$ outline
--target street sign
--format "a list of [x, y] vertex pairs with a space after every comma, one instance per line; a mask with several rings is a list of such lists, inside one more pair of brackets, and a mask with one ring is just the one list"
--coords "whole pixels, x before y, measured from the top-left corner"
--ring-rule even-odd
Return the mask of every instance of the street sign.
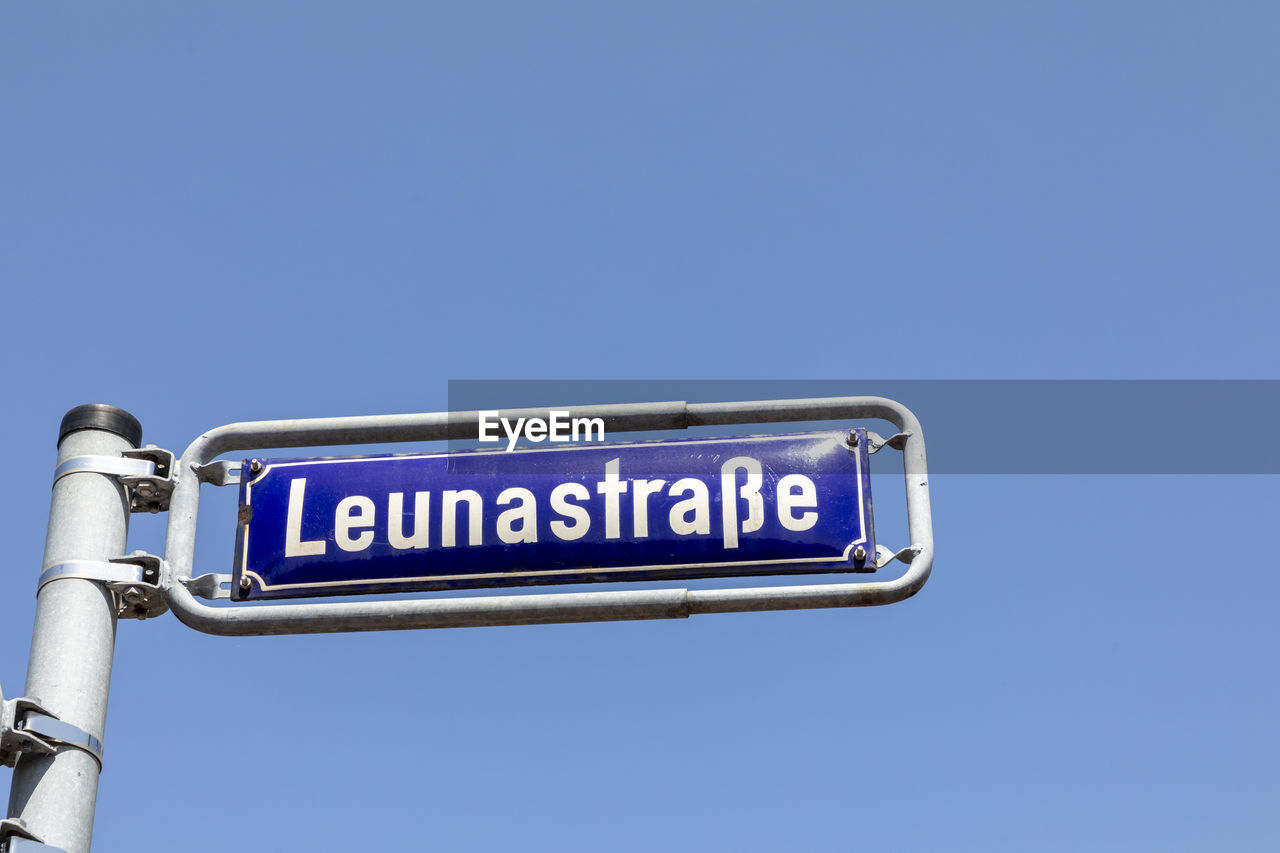
[[254, 459], [243, 462], [232, 596], [241, 600], [366, 593], [608, 581], [873, 571], [875, 554], [866, 430], [632, 443], [606, 443], [559, 448], [316, 459]]

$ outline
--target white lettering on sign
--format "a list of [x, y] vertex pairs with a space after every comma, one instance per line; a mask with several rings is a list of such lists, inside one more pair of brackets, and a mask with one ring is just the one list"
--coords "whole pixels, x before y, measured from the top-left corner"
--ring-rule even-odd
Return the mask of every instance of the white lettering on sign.
[[305, 477], [291, 480], [286, 522], [286, 538], [285, 557], [316, 556], [325, 554], [325, 540], [301, 541], [302, 513], [306, 482]]
[[653, 480], [641, 479], [633, 480], [633, 535], [638, 538], [644, 538], [648, 536], [648, 496], [656, 492], [660, 492], [666, 481], [659, 479]]
[[814, 484], [810, 478], [796, 474], [789, 474], [780, 479], [777, 486], [778, 518], [783, 527], [792, 531], [806, 531], [816, 524], [818, 517], [817, 512], [804, 512], [797, 518], [794, 513], [795, 509], [813, 508], [817, 506], [817, 500]]
[[459, 503], [466, 503], [468, 507], [468, 523], [469, 545], [473, 546], [482, 544], [482, 497], [474, 490], [445, 490], [443, 497], [443, 508], [442, 543], [443, 547], [454, 547], [456, 543], [456, 529], [457, 507]]
[[[732, 458], [724, 463], [721, 470], [722, 512], [724, 548], [729, 549], [738, 548], [738, 496], [747, 500], [748, 512], [741, 526], [741, 532], [747, 533], [759, 530], [763, 523], [763, 500], [760, 493], [763, 482], [762, 467], [759, 461], [745, 456]], [[736, 473], [739, 469], [747, 472], [746, 483], [742, 486], [739, 494], [735, 494]]]
[[604, 423], [602, 418], [572, 418], [570, 410], [551, 410], [549, 421], [541, 418], [517, 418], [514, 424], [496, 410], [483, 410], [478, 413], [478, 440], [482, 443], [499, 443], [503, 437], [498, 433], [499, 426], [507, 439], [506, 452], [513, 452], [521, 436], [534, 444], [546, 440], [552, 443], [604, 441]]
[[[622, 476], [619, 457], [605, 463], [603, 478], [595, 483], [594, 492], [580, 482], [561, 483], [550, 491], [550, 534], [559, 541], [575, 541], [587, 535], [593, 521], [589, 506], [597, 496], [602, 504], [605, 539], [620, 539], [623, 535], [623, 497], [631, 495], [630, 538], [647, 539], [654, 524], [662, 525], [664, 520], [650, 517], [649, 498], [664, 492], [668, 498], [679, 498], [670, 507], [665, 522], [670, 532], [682, 537], [711, 535], [711, 492], [706, 482], [690, 476], [668, 484], [662, 479], [627, 479]], [[467, 489], [442, 491], [438, 527], [431, 523], [432, 500], [430, 491], [414, 491], [412, 516], [407, 518], [404, 491], [386, 494], [385, 517], [371, 496], [349, 494], [336, 504], [329, 536], [344, 553], [366, 551], [377, 539], [398, 550], [459, 547], [460, 525], [465, 527], [467, 546], [483, 546], [486, 532], [484, 499], [477, 491]], [[719, 482], [721, 509], [720, 540], [726, 550], [739, 548], [741, 537], [761, 530], [765, 515], [765, 478], [760, 460], [740, 455], [721, 464]], [[508, 507], [497, 514], [492, 532], [500, 543], [515, 545], [538, 542], [538, 497], [529, 489], [514, 487], [503, 490], [494, 501], [497, 507]], [[779, 523], [787, 530], [804, 531], [818, 523], [819, 504], [815, 482], [804, 474], [787, 474], [776, 481], [776, 512]], [[285, 558], [324, 555], [327, 538], [302, 540], [306, 478], [294, 478], [290, 482], [285, 531]], [[438, 543], [432, 536], [439, 529]]]
[[390, 545], [397, 550], [416, 549], [426, 549], [429, 544], [429, 517], [430, 493], [426, 491], [415, 492], [413, 519], [413, 532], [406, 536], [404, 532], [403, 493], [398, 492], [389, 494], [388, 540]]
[[672, 506], [669, 515], [669, 524], [673, 532], [679, 535], [706, 534], [710, 531], [709, 515], [710, 498], [706, 484], [698, 478], [683, 478], [673, 483], [668, 492], [671, 496], [688, 493], [692, 493], [692, 497], [678, 502]]
[[574, 541], [586, 535], [590, 526], [590, 516], [586, 509], [568, 501], [570, 495], [578, 501], [589, 501], [590, 493], [586, 487], [580, 483], [571, 482], [558, 485], [551, 491], [550, 500], [552, 510], [563, 517], [572, 519], [577, 523], [569, 524], [560, 520], [550, 522], [551, 532], [559, 539], [566, 541]]
[[524, 488], [507, 488], [496, 498], [497, 505], [505, 505], [517, 500], [521, 502], [516, 508], [503, 512], [498, 516], [497, 523], [498, 536], [501, 541], [508, 544], [523, 542], [537, 542], [536, 525], [536, 498], [532, 492]]
[[605, 480], [597, 483], [596, 490], [605, 497], [605, 534], [607, 539], [615, 539], [620, 538], [619, 500], [621, 494], [627, 491], [628, 485], [626, 481], [621, 481], [619, 477], [620, 459], [616, 458], [605, 464]]
[[[356, 495], [345, 498], [339, 502], [335, 514], [335, 540], [342, 551], [355, 552], [368, 548], [373, 541], [374, 531], [363, 528], [372, 528], [374, 524], [375, 512], [374, 502], [368, 497]], [[352, 529], [365, 529], [361, 533], [351, 536]]]

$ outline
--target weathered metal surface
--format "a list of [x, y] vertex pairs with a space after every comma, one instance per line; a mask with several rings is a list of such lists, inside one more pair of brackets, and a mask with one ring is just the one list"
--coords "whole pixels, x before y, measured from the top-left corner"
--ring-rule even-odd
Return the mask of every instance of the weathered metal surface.
[[[43, 721], [42, 728], [57, 729], [72, 742], [85, 741], [79, 748], [57, 748], [54, 754], [23, 753], [17, 762], [10, 789], [9, 814], [20, 819], [46, 843], [73, 853], [89, 853], [100, 768], [98, 755], [86, 746], [103, 741], [118, 609], [116, 594], [104, 582], [80, 577], [59, 577], [39, 589], [25, 695], [38, 698], [46, 711], [72, 728]], [[106, 430], [85, 427], [66, 434], [59, 443], [59, 472], [54, 483], [43, 569], [75, 562], [102, 563], [125, 551], [131, 499], [117, 472], [104, 472], [69, 461], [89, 457], [122, 459], [131, 446], [126, 438]]]

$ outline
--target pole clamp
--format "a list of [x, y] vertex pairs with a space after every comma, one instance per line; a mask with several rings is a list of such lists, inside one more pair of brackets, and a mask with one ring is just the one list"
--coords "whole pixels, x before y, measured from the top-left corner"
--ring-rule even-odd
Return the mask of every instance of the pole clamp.
[[47, 755], [56, 754], [57, 745], [71, 746], [89, 753], [102, 769], [103, 744], [99, 738], [79, 727], [60, 719], [41, 705], [38, 699], [23, 697], [5, 701], [0, 692], [0, 763], [11, 767], [16, 766], [19, 756], [26, 752]]
[[75, 560], [54, 564], [43, 571], [38, 579], [37, 596], [46, 584], [65, 578], [79, 578], [103, 583], [114, 594], [118, 618], [146, 619], [163, 614], [169, 608], [161, 585], [164, 563], [160, 557], [138, 551], [126, 556], [113, 558], [109, 561]]
[[90, 754], [102, 769], [103, 744], [99, 738], [79, 727], [61, 720], [51, 714], [29, 710], [24, 716], [16, 721], [16, 732], [30, 734], [48, 744], [58, 744], [77, 748]]
[[44, 714], [48, 713], [36, 700], [23, 697], [5, 701], [0, 689], [0, 764], [10, 767], [16, 766], [19, 755], [24, 752], [33, 752], [43, 754], [54, 754], [55, 748], [35, 733], [26, 730], [17, 723], [29, 712]]
[[19, 818], [7, 818], [0, 821], [0, 853], [66, 853], [65, 849], [44, 844], [41, 838], [27, 828], [25, 821]]
[[131, 512], [158, 512], [167, 510], [175, 483], [173, 477], [175, 458], [172, 452], [150, 445], [141, 448], [122, 451], [121, 456], [85, 455], [68, 458], [55, 469], [54, 482], [67, 475], [84, 472], [102, 474], [116, 478], [129, 492]]

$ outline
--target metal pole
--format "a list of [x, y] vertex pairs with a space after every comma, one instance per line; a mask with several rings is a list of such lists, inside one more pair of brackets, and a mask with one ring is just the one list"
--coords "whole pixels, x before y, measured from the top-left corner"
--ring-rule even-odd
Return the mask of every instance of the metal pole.
[[[69, 576], [46, 584], [38, 595], [25, 693], [61, 719], [103, 740], [117, 619], [114, 594], [98, 582]], [[53, 756], [25, 753], [18, 762], [11, 781], [9, 816], [24, 819], [26, 827], [50, 845], [74, 853], [89, 853], [100, 769], [94, 755], [73, 746], [61, 745]], [[103, 561], [124, 555], [130, 510], [125, 489], [114, 476], [90, 471], [76, 471], [54, 481], [43, 567], [73, 560]], [[121, 451], [139, 446], [142, 426], [131, 414], [111, 406], [91, 405], [74, 408], [63, 419], [58, 445], [58, 464], [78, 455], [120, 456]]]

